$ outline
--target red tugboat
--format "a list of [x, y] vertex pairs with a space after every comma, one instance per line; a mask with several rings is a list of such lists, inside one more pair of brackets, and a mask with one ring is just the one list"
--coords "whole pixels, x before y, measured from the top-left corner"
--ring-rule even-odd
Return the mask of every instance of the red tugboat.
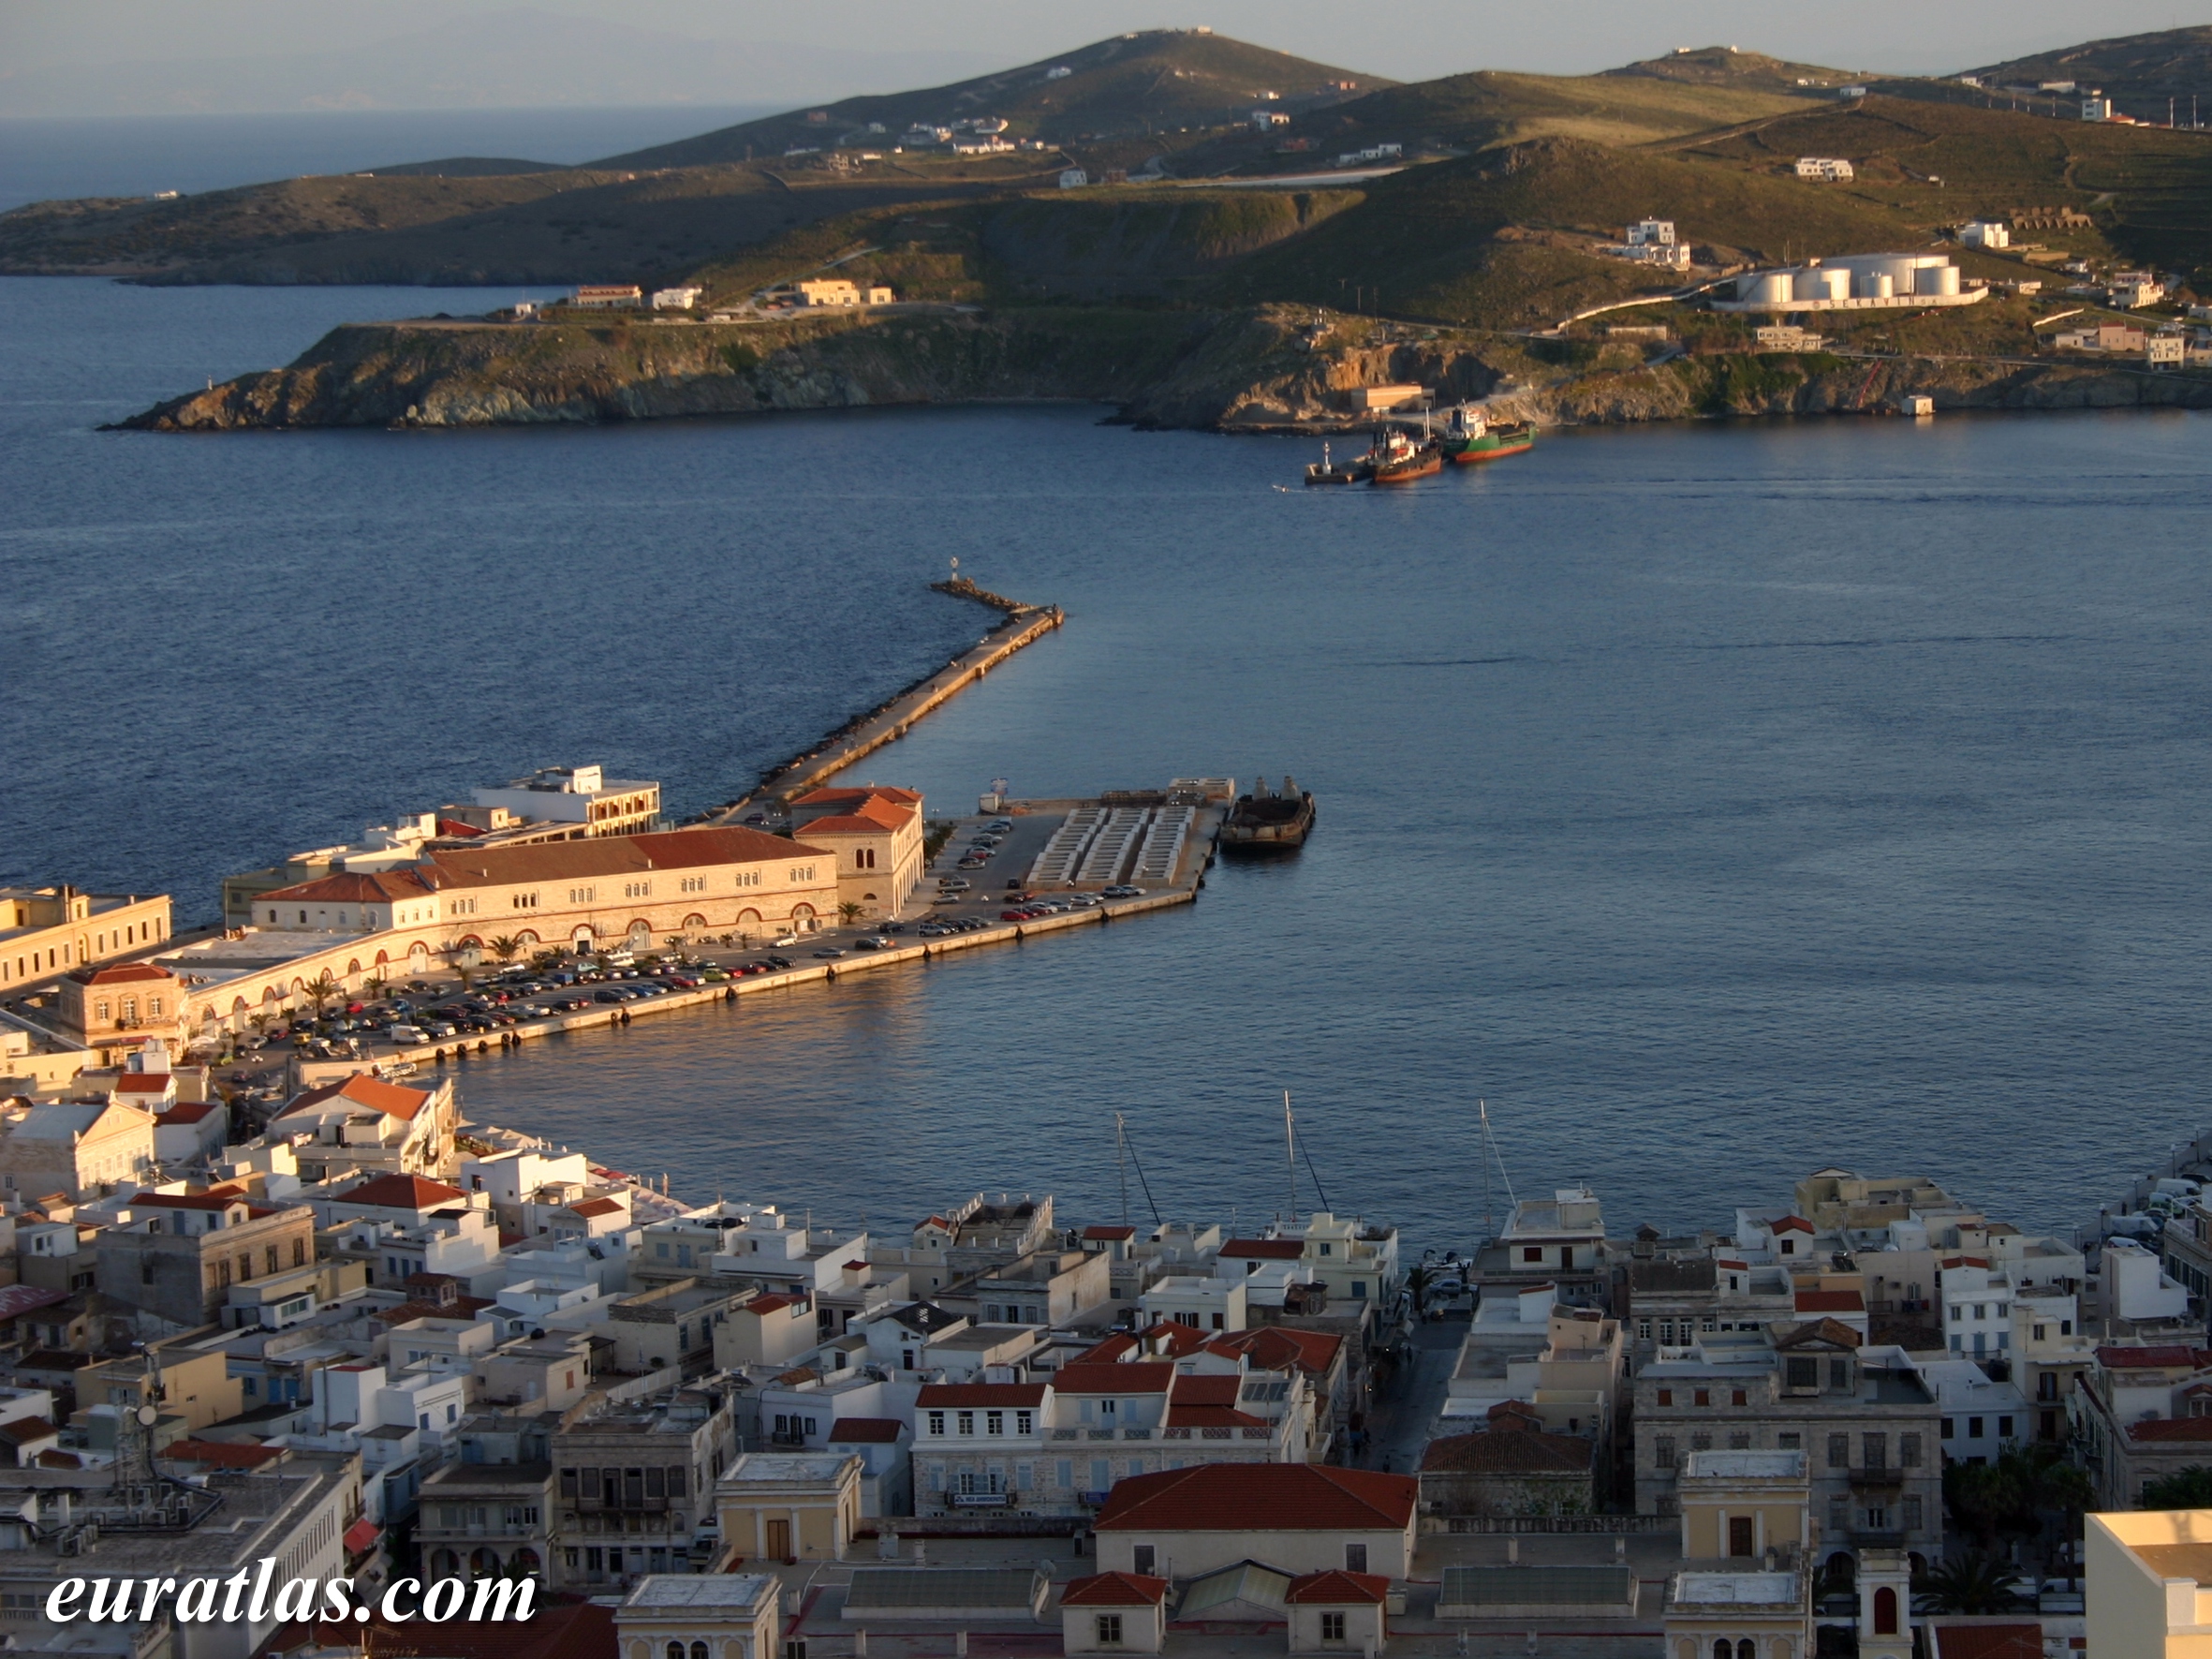
[[1402, 428], [1386, 427], [1367, 457], [1372, 465], [1370, 481], [1376, 485], [1404, 483], [1442, 471], [1443, 452], [1434, 439], [1424, 437], [1418, 445]]

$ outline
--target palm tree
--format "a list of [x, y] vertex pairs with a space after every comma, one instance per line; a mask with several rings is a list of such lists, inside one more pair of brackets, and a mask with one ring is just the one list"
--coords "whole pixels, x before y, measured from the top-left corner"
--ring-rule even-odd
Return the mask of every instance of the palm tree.
[[2212, 1506], [2212, 1469], [2203, 1465], [2191, 1465], [2147, 1483], [2144, 1489], [2141, 1507], [2147, 1510], [2194, 1509]]
[[494, 955], [502, 967], [510, 964], [521, 950], [521, 941], [514, 937], [502, 935], [489, 941]]
[[381, 1000], [388, 987], [389, 980], [383, 975], [377, 972], [363, 980], [362, 989], [365, 996], [371, 1000]]
[[341, 993], [343, 986], [327, 967], [317, 977], [302, 985], [302, 992], [315, 1005], [317, 1020], [321, 1020], [327, 1003]]
[[2012, 1569], [1993, 1556], [1978, 1550], [1930, 1570], [1920, 1586], [1932, 1611], [1966, 1615], [1999, 1614], [2016, 1607], [2019, 1599], [2011, 1587]]
[[1417, 1264], [1408, 1270], [1406, 1277], [1407, 1287], [1412, 1298], [1414, 1317], [1418, 1320], [1423, 1312], [1425, 1295], [1433, 1280], [1434, 1275], [1425, 1264]]
[[863, 907], [858, 901], [846, 900], [839, 903], [836, 908], [836, 912], [842, 924], [851, 926], [856, 922], [862, 913]]

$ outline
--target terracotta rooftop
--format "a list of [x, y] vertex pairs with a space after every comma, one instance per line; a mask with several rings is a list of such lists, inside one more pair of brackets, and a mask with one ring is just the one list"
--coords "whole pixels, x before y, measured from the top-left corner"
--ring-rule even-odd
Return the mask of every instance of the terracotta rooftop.
[[459, 1189], [417, 1176], [391, 1174], [371, 1178], [334, 1196], [332, 1203], [420, 1211], [465, 1200], [466, 1194]]
[[1865, 1313], [1865, 1297], [1861, 1292], [1853, 1290], [1833, 1290], [1829, 1291], [1802, 1291], [1795, 1293], [1794, 1301], [1795, 1311], [1802, 1314]]
[[922, 1385], [916, 1403], [922, 1409], [977, 1407], [1035, 1407], [1041, 1404], [1048, 1387], [1045, 1384], [940, 1384]]
[[1054, 1377], [1054, 1386], [1062, 1393], [1101, 1394], [1164, 1394], [1175, 1378], [1172, 1363], [1144, 1361], [1101, 1364], [1078, 1362], [1064, 1365]]
[[1219, 1250], [1219, 1256], [1237, 1259], [1298, 1260], [1303, 1257], [1303, 1241], [1289, 1239], [1240, 1238], [1228, 1240]]
[[830, 1444], [895, 1444], [905, 1425], [899, 1419], [852, 1417], [836, 1419], [827, 1439]]
[[1323, 1375], [1334, 1366], [1344, 1342], [1342, 1335], [1276, 1326], [1259, 1327], [1213, 1339], [1208, 1347], [1217, 1353], [1242, 1353], [1252, 1370], [1283, 1370], [1294, 1367], [1313, 1375]]
[[1137, 1607], [1157, 1606], [1163, 1602], [1170, 1583], [1163, 1578], [1112, 1571], [1068, 1581], [1062, 1592], [1062, 1606]]
[[2212, 1353], [2183, 1344], [2162, 1344], [2138, 1347], [2122, 1345], [2101, 1346], [2095, 1350], [2098, 1362], [2108, 1370], [2190, 1368], [2193, 1369], [2212, 1364]]
[[331, 902], [376, 904], [408, 901], [433, 896], [435, 891], [412, 869], [401, 868], [374, 873], [342, 872], [258, 895], [254, 902], [275, 900], [288, 903]]
[[1114, 1484], [1093, 1531], [1398, 1531], [1408, 1525], [1414, 1513], [1419, 1485], [1413, 1476], [1303, 1463], [1206, 1464], [1130, 1477]]
[[340, 1081], [308, 1089], [294, 1097], [278, 1115], [279, 1119], [339, 1101], [408, 1122], [432, 1100], [432, 1093], [382, 1081], [364, 1073], [357, 1073]]
[[149, 963], [132, 962], [73, 971], [68, 977], [86, 985], [98, 985], [174, 980], [176, 976], [167, 970]]
[[1386, 1602], [1391, 1580], [1382, 1576], [1335, 1569], [1306, 1575], [1294, 1579], [1284, 1596], [1287, 1603], [1297, 1605], [1340, 1606], [1362, 1605], [1380, 1606]]
[[596, 877], [611, 878], [728, 865], [773, 863], [808, 854], [829, 857], [828, 851], [743, 826], [725, 826], [500, 848], [473, 847], [434, 851], [422, 873], [431, 885], [445, 890]]

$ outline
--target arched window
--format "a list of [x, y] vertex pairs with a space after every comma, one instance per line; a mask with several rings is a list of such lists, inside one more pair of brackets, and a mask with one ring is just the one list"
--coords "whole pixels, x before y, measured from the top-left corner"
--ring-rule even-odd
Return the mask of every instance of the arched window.
[[694, 1641], [690, 1647], [690, 1659], [709, 1659], [709, 1652], [708, 1645], [701, 1641]]
[[671, 1640], [667, 1645], [666, 1652], [666, 1659], [685, 1659], [686, 1650], [683, 1642]]
[[1732, 1643], [1725, 1637], [1716, 1638], [1713, 1647], [1713, 1659], [1733, 1659]]
[[1877, 1636], [1893, 1636], [1898, 1634], [1898, 1603], [1895, 1589], [1886, 1586], [1877, 1588], [1874, 1598], [1874, 1629]]
[[1756, 1659], [1756, 1645], [1752, 1638], [1746, 1637], [1739, 1640], [1737, 1644], [1737, 1659]]

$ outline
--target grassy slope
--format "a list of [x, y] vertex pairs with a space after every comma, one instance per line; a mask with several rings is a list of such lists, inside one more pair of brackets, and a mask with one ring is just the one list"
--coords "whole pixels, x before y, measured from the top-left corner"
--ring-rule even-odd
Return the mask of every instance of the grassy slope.
[[[2093, 210], [2103, 236], [2125, 255], [2195, 269], [2212, 258], [2212, 140], [2203, 135], [2053, 120], [2023, 113], [1871, 96], [1860, 107], [1828, 106], [1683, 153], [1742, 168], [1773, 170], [1805, 154], [1848, 156], [1861, 171], [1858, 182], [1838, 191], [1931, 222], [1958, 222], [2027, 205], [2061, 204]], [[1929, 174], [1944, 180], [1940, 189], [1924, 182]]]
[[[1364, 88], [1390, 84], [1379, 78], [1320, 65], [1219, 36], [1152, 31], [1131, 37], [1116, 37], [1048, 60], [944, 87], [843, 100], [823, 108], [824, 122], [808, 121], [809, 111], [791, 111], [612, 158], [602, 166], [686, 167], [779, 153], [792, 143], [820, 144], [852, 132], [863, 143], [869, 123], [888, 128], [888, 142], [916, 122], [941, 123], [978, 115], [1004, 118], [1012, 137], [1071, 141], [1085, 135], [1146, 134], [1241, 117], [1260, 92], [1274, 91], [1292, 101], [1319, 97], [1321, 82], [1350, 79]], [[1059, 66], [1071, 73], [1050, 81], [1046, 72]]]
[[1862, 72], [1780, 60], [1756, 52], [1741, 52], [1726, 46], [1709, 46], [1633, 63], [1603, 73], [1609, 77], [1660, 79], [1685, 84], [1774, 92], [1799, 96], [1865, 79]]
[[2201, 115], [2212, 119], [2212, 25], [2198, 26], [2094, 40], [2047, 53], [2014, 59], [1976, 71], [1981, 80], [2032, 85], [2047, 81], [2069, 81], [2103, 89], [2122, 112], [2146, 120], [2165, 120], [2168, 97], [2180, 100], [2179, 119], [2187, 122], [2189, 98], [2194, 94], [2202, 102]]
[[1336, 306], [1348, 283], [1366, 288], [1383, 311], [1433, 320], [1508, 328], [1547, 322], [1607, 299], [1673, 287], [1675, 280], [1557, 244], [1588, 236], [1616, 237], [1622, 225], [1648, 214], [1674, 218], [1690, 238], [1778, 259], [1786, 240], [1794, 254], [1871, 251], [1926, 240], [1907, 219], [1874, 203], [1742, 170], [1550, 138], [1500, 152], [1415, 170], [1375, 185], [1362, 206], [1334, 217], [1297, 240], [1258, 255], [1220, 283], [1225, 299], [1291, 299]]

